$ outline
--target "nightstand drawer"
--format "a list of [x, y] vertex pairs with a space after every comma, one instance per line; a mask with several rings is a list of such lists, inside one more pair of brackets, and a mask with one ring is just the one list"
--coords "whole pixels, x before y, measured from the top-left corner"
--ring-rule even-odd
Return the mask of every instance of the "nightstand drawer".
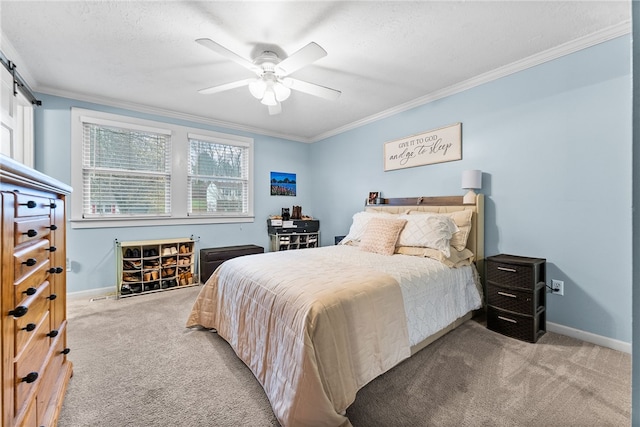
[[487, 287], [487, 304], [498, 308], [514, 312], [521, 314], [532, 315], [536, 313], [539, 306], [538, 299], [538, 292], [524, 291], [516, 289], [506, 288], [489, 284]]
[[501, 310], [494, 307], [488, 306], [487, 311], [487, 328], [501, 334], [525, 341], [534, 343], [546, 332], [545, 327], [545, 308], [541, 306], [539, 312], [533, 316], [529, 316]]
[[538, 282], [544, 281], [545, 274], [544, 269], [545, 263], [545, 259], [523, 257], [510, 255], [498, 255], [487, 258], [487, 280], [505, 287], [517, 288], [530, 290], [534, 290]]

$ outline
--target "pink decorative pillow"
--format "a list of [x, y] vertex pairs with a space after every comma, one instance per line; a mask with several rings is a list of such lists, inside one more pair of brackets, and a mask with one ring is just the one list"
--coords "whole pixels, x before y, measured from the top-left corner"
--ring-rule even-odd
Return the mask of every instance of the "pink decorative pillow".
[[383, 255], [393, 255], [398, 237], [407, 221], [403, 219], [371, 218], [369, 221], [363, 234], [359, 246], [361, 250], [376, 253]]

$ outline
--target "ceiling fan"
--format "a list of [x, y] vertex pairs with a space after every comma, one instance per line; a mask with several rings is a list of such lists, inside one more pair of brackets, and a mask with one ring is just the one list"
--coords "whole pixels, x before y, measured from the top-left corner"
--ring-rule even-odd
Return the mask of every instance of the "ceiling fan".
[[256, 77], [236, 81], [199, 90], [198, 92], [204, 94], [212, 94], [244, 86], [248, 86], [252, 95], [268, 107], [269, 114], [273, 115], [281, 113], [281, 102], [289, 97], [292, 89], [329, 100], [335, 100], [340, 96], [341, 91], [289, 77], [294, 72], [306, 66], [327, 55], [326, 51], [316, 43], [311, 42], [282, 61], [277, 54], [271, 51], [265, 51], [252, 61], [246, 59], [208, 38], [196, 39], [196, 42], [254, 72]]

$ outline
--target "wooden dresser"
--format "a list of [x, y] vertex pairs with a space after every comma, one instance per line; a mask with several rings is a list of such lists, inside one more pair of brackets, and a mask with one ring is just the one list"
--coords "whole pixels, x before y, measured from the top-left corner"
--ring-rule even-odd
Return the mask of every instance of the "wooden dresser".
[[0, 297], [1, 315], [0, 319], [2, 364], [0, 368], [2, 413], [1, 425], [5, 427], [22, 426], [35, 427], [56, 425], [68, 381], [72, 373], [72, 365], [67, 358], [68, 350], [66, 335], [66, 292], [65, 201], [72, 188], [51, 178], [0, 155], [0, 187], [2, 228], [1, 233], [2, 280]]

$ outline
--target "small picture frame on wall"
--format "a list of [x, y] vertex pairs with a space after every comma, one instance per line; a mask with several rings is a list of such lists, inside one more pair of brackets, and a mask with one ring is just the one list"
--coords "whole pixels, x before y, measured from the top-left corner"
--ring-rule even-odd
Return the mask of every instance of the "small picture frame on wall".
[[368, 201], [367, 199], [367, 204], [370, 205], [378, 204], [378, 200], [380, 196], [380, 192], [369, 192]]

